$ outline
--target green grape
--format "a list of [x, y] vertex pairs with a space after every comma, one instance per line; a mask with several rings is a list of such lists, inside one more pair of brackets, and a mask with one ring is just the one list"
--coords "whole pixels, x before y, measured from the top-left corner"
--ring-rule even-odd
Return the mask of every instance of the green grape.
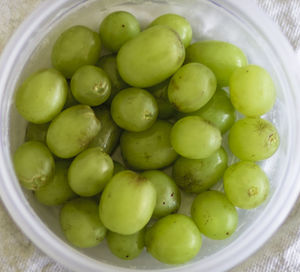
[[191, 210], [191, 214], [194, 221], [198, 227], [201, 233], [208, 237], [212, 239], [218, 240], [222, 240], [228, 238], [233, 234], [236, 229], [238, 222], [238, 214], [235, 208], [229, 201], [223, 193], [216, 191], [207, 191], [200, 194], [194, 199]]
[[198, 62], [203, 64], [210, 68], [215, 75], [219, 86], [228, 86], [230, 77], [234, 70], [240, 67], [246, 66], [248, 63], [247, 59], [245, 55], [241, 49], [234, 45], [226, 42], [220, 41], [199, 41], [189, 46], [186, 51], [186, 62]]
[[47, 144], [50, 150], [57, 156], [61, 158], [70, 158], [75, 156], [86, 148], [92, 139], [96, 136], [100, 129], [101, 125], [99, 121], [96, 117], [93, 111], [89, 106], [85, 105], [76, 105], [65, 110], [58, 115], [51, 123], [48, 129], [47, 136]]
[[134, 169], [141, 170], [149, 170], [163, 168], [168, 166], [174, 162], [178, 156], [172, 147], [170, 141], [170, 134], [172, 125], [166, 121], [158, 120], [151, 128], [145, 131], [141, 132], [123, 132], [121, 136], [120, 145], [122, 154], [125, 164]]
[[113, 120], [110, 113], [110, 110], [106, 107], [102, 105], [101, 107], [94, 108], [94, 112], [98, 120], [99, 120], [101, 124], [101, 128], [98, 133], [91, 142], [90, 141], [89, 147], [97, 147], [97, 146], [101, 147], [103, 151], [109, 154], [110, 154], [114, 151], [116, 147], [119, 142], [121, 131], [121, 130], [116, 124]]
[[14, 154], [13, 159], [14, 168], [21, 185], [27, 189], [32, 190], [37, 190], [44, 186], [51, 181], [54, 174], [55, 169], [55, 165], [54, 160], [52, 155], [48, 149], [45, 144], [35, 141], [30, 141], [23, 144], [18, 148]]
[[221, 132], [223, 134], [231, 128], [235, 121], [236, 115], [235, 110], [231, 103], [230, 99], [225, 91], [218, 88], [214, 95], [209, 102], [197, 111], [189, 113], [183, 114], [179, 114], [179, 117], [194, 115], [198, 115], [218, 128]]
[[54, 69], [47, 69], [35, 73], [28, 77], [22, 84], [18, 89], [16, 93], [16, 106], [18, 111], [22, 116], [25, 119], [30, 122], [37, 124], [41, 124], [46, 123], [50, 121], [62, 110], [65, 103], [66, 102], [68, 87], [67, 83], [63, 76], [57, 71]]
[[56, 161], [55, 166], [55, 174], [52, 180], [47, 184], [35, 192], [35, 196], [38, 201], [43, 204], [49, 206], [54, 206], [63, 204], [67, 201], [77, 196], [76, 195], [69, 186], [67, 177], [68, 169], [70, 165], [70, 161], [65, 161], [59, 160], [61, 161]]
[[275, 153], [278, 148], [280, 141], [278, 133], [276, 129], [272, 123], [259, 117], [255, 118], [249, 118], [247, 117], [236, 122], [231, 129], [229, 135], [229, 140], [228, 140], [230, 149], [235, 156], [242, 160], [257, 161], [263, 160], [269, 158]]
[[185, 55], [185, 49], [178, 35], [172, 30], [169, 27], [156, 25], [145, 30], [122, 46], [117, 55], [117, 64], [119, 72], [124, 81], [130, 85], [136, 87], [144, 88], [153, 86], [165, 80], [177, 71], [184, 61]]
[[200, 193], [208, 189], [218, 182], [222, 177], [227, 167], [228, 156], [225, 150], [222, 147], [208, 157], [203, 159], [189, 159], [181, 157], [175, 162], [173, 166], [172, 175], [177, 185], [185, 191], [192, 193]]
[[144, 228], [150, 219], [154, 210], [156, 202], [156, 193], [155, 189], [150, 181], [144, 177], [130, 170], [125, 170], [115, 175], [110, 181], [105, 188], [100, 199], [99, 214], [102, 221], [108, 229], [114, 232], [125, 235], [129, 235], [137, 232]]
[[189, 45], [192, 39], [192, 29], [190, 23], [183, 17], [179, 15], [175, 14], [164, 14], [155, 19], [150, 25], [150, 26], [159, 25], [164, 25], [169, 27], [176, 31], [184, 45], [186, 47]]
[[73, 95], [78, 102], [91, 106], [97, 106], [105, 102], [109, 97], [111, 93], [111, 84], [109, 79], [107, 75], [104, 70], [98, 67], [90, 65], [84, 65], [77, 70], [72, 77], [71, 82], [71, 90]]
[[114, 175], [122, 171], [126, 170], [126, 168], [120, 163], [116, 161], [113, 161], [114, 165], [113, 174]]
[[66, 78], [71, 78], [75, 71], [79, 68], [84, 65], [94, 65], [100, 57], [101, 43], [99, 35], [95, 32], [84, 26], [77, 25], [70, 28], [64, 31], [58, 38], [55, 43], [53, 47], [51, 58], [53, 66], [58, 70], [63, 73]]
[[155, 258], [163, 263], [172, 264], [180, 264], [185, 263], [194, 258], [198, 253], [202, 244], [201, 234], [192, 219], [187, 216], [180, 214], [172, 214], [174, 215], [169, 215], [157, 221], [146, 233], [145, 241], [148, 252]]
[[93, 148], [89, 148], [80, 153], [72, 162], [70, 167], [68, 171], [68, 180], [70, 186], [74, 192], [81, 196], [87, 197], [95, 195], [99, 193], [103, 190], [105, 186], [111, 178], [113, 174], [113, 169], [114, 165], [112, 160], [109, 155], [102, 151], [101, 147], [95, 147]]
[[70, 88], [68, 88], [67, 96], [66, 101], [64, 107], [64, 109], [74, 106], [78, 104], [79, 104], [77, 100], [74, 97], [72, 93]]
[[107, 49], [113, 52], [117, 52], [121, 47], [124, 44], [129, 40], [137, 36], [140, 32], [140, 25], [137, 19], [133, 15], [128, 12], [124, 11], [118, 11], [110, 13], [108, 16], [107, 15], [101, 23], [100, 28], [100, 37], [103, 44]]
[[276, 93], [274, 84], [268, 72], [263, 68], [259, 66], [255, 65], [247, 65], [249, 66], [242, 67], [235, 70], [230, 79], [230, 96], [233, 106], [240, 112], [245, 115], [249, 117], [258, 117], [266, 113], [271, 110], [275, 102], [276, 98]]
[[88, 248], [96, 246], [104, 239], [107, 231], [105, 227], [99, 218], [98, 211], [98, 206], [96, 202], [90, 199], [86, 198], [77, 198], [66, 203], [61, 210], [60, 215], [60, 223], [64, 234], [68, 241], [75, 246], [81, 248]]
[[144, 248], [144, 242], [145, 230], [143, 229], [131, 235], [124, 235], [112, 232], [109, 231], [107, 235], [107, 240], [108, 246], [111, 252], [116, 256], [122, 259], [127, 260], [131, 260], [139, 256], [142, 251]]
[[127, 88], [128, 86], [123, 80], [120, 75], [117, 68], [116, 56], [112, 55], [106, 55], [102, 57], [101, 57], [97, 64], [97, 66], [98, 66], [104, 70], [109, 78], [111, 83], [111, 94], [107, 102], [108, 103], [110, 104], [115, 95], [121, 90]]
[[47, 132], [49, 125], [49, 123], [41, 124], [28, 123], [26, 130], [25, 141], [38, 141], [44, 143], [46, 143], [46, 138]]
[[137, 88], [126, 88], [128, 89], [121, 90], [114, 98], [111, 105], [111, 114], [113, 119], [119, 127], [129, 131], [138, 132], [143, 131], [151, 127], [154, 123], [158, 115], [158, 107], [155, 99], [150, 93], [145, 90]]
[[182, 156], [187, 158], [194, 159], [201, 159], [209, 157], [211, 155], [221, 147], [222, 137], [220, 131], [215, 127], [200, 117], [198, 116], [188, 116], [183, 118], [176, 122], [171, 131], [171, 144], [176, 152]]
[[168, 96], [170, 103], [172, 103], [178, 111], [183, 112], [192, 112], [198, 110], [208, 102], [214, 94], [216, 90], [217, 84], [215, 76], [210, 69], [203, 65], [199, 63], [190, 63], [181, 67], [174, 75], [171, 79], [170, 83], [168, 87]]
[[155, 170], [150, 171], [144, 171], [141, 175], [147, 178], [152, 183], [156, 190], [156, 205], [152, 216], [155, 218], [160, 218], [172, 213], [174, 213], [179, 209], [181, 202], [181, 195], [179, 190], [173, 179], [168, 176], [168, 175], [161, 171]]
[[269, 182], [268, 178], [262, 169], [257, 165], [253, 162], [247, 161], [242, 161], [230, 166], [225, 172], [224, 177], [224, 190], [227, 197], [232, 204], [240, 208], [245, 209], [251, 209], [255, 208], [261, 204], [265, 201], [268, 195], [269, 191]]
[[168, 90], [169, 80], [166, 80], [161, 83], [150, 88], [149, 89], [149, 90], [153, 95], [156, 100], [158, 107], [158, 112], [159, 110], [158, 117], [161, 119], [168, 119], [174, 116], [176, 112], [175, 107], [169, 102], [168, 95]]

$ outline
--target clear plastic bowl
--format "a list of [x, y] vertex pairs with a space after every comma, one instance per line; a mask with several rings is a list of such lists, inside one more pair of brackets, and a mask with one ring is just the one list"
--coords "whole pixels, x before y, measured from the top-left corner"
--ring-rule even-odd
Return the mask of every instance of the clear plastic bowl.
[[[296, 75], [297, 70], [294, 53], [286, 40], [277, 28], [251, 1], [221, 0], [192, 0], [186, 1], [168, 0], [101, 0], [92, 1], [80, 0], [50, 0], [44, 2], [20, 27], [5, 48], [0, 63], [0, 100], [1, 110], [0, 158], [1, 174], [0, 190], [2, 199], [11, 215], [22, 231], [41, 249], [50, 256], [74, 271], [158, 271], [223, 271], [232, 267], [246, 258], [261, 246], [275, 231], [285, 219], [292, 207], [300, 190], [299, 173], [300, 151], [299, 139], [300, 97]], [[64, 239], [57, 219], [58, 209], [45, 207], [36, 202], [32, 193], [24, 190], [20, 187], [12, 166], [11, 154], [23, 142], [26, 122], [17, 113], [14, 103], [15, 90], [25, 77], [39, 69], [49, 67], [51, 47], [58, 36], [64, 29], [76, 24], [83, 24], [97, 30], [101, 20], [106, 14], [116, 10], [125, 10], [134, 13], [144, 26], [153, 18], [163, 13], [172, 12], [184, 15], [192, 24], [195, 39], [217, 39], [232, 42], [243, 49], [250, 62], [263, 66], [269, 71], [276, 85], [278, 98], [274, 109], [264, 117], [275, 124], [281, 136], [281, 143], [278, 151], [272, 158], [260, 163], [271, 179], [271, 193], [265, 204], [252, 211], [239, 210], [239, 225], [235, 235], [223, 241], [213, 241], [205, 238], [199, 255], [189, 263], [181, 266], [168, 266], [157, 261], [144, 251], [140, 257], [131, 261], [121, 261], [110, 253], [104, 242], [96, 248], [84, 250], [78, 250], [70, 246]], [[188, 205], [185, 205], [181, 211], [188, 210]]]

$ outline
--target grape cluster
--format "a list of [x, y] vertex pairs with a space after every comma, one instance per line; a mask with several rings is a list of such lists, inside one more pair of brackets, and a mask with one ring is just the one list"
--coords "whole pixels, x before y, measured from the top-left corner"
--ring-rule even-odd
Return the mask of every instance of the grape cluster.
[[[276, 99], [275, 87], [269, 74], [264, 68], [250, 64], [241, 49], [227, 42], [211, 40], [192, 42], [192, 27], [186, 19], [176, 14], [166, 14], [157, 18], [143, 31], [134, 15], [124, 11], [110, 13], [101, 23], [99, 34], [80, 24], [65, 30], [57, 39], [52, 50], [52, 68], [39, 71], [27, 78], [16, 91], [15, 103], [19, 112], [28, 122], [25, 143], [18, 148], [13, 157], [15, 172], [22, 186], [33, 191], [37, 201], [48, 206], [61, 206], [60, 224], [67, 240], [76, 247], [84, 248], [96, 246], [106, 238], [110, 251], [119, 258], [130, 260], [137, 257], [145, 247], [153, 257], [166, 264], [183, 264], [198, 255], [202, 243], [201, 233], [211, 239], [221, 240], [230, 237], [236, 230], [238, 223], [238, 209], [253, 209], [265, 201], [269, 192], [269, 181], [267, 176], [256, 162], [267, 159], [275, 153], [279, 145], [279, 136], [273, 124], [260, 117], [272, 109]], [[181, 190], [194, 195], [190, 216], [177, 213], [181, 205]], [[240, 161], [228, 167], [228, 155], [222, 145], [229, 130], [228, 142], [230, 150]], [[114, 161], [111, 157], [119, 145], [123, 162]], [[210, 189], [223, 178], [224, 192]], [[110, 55], [101, 56], [102, 46], [111, 51]], [[172, 166], [172, 177], [162, 170]], [[240, 112], [244, 117], [236, 122], [236, 111]]]

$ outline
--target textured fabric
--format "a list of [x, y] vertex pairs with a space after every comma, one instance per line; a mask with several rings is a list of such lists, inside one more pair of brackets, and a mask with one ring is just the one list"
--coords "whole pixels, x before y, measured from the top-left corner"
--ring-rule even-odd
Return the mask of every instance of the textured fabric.
[[[241, 264], [230, 271], [234, 272], [282, 272], [300, 272], [300, 199], [286, 221], [272, 238], [256, 253]], [[0, 200], [0, 272], [67, 272], [69, 271], [45, 255], [30, 242], [22, 233], [10, 218]], [[288, 38], [295, 49], [298, 50], [300, 61], [300, 0], [256, 0], [259, 6], [275, 21], [279, 24], [282, 30]], [[0, 53], [8, 39], [15, 29], [34, 8], [41, 0], [0, 0]]]

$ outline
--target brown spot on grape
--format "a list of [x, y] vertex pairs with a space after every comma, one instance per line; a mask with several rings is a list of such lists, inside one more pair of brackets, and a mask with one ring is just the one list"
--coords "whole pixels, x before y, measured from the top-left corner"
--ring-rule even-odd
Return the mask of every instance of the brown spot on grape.
[[171, 196], [172, 198], [174, 195], [174, 193], [172, 193]]
[[254, 196], [258, 194], [258, 189], [256, 187], [252, 187], [248, 189], [248, 196], [250, 197]]
[[129, 258], [129, 255], [126, 255], [126, 258]]
[[262, 120], [258, 119], [255, 125], [255, 132], [256, 130], [259, 135], [261, 135], [262, 134], [264, 130], [268, 128], [268, 124]]
[[227, 237], [229, 234], [229, 232], [226, 232]]
[[147, 120], [151, 120], [153, 118], [153, 114], [150, 112], [146, 111], [144, 115], [144, 119]]
[[165, 202], [163, 202], [163, 205], [165, 205]]
[[122, 25], [123, 29], [125, 26], [123, 23]]

